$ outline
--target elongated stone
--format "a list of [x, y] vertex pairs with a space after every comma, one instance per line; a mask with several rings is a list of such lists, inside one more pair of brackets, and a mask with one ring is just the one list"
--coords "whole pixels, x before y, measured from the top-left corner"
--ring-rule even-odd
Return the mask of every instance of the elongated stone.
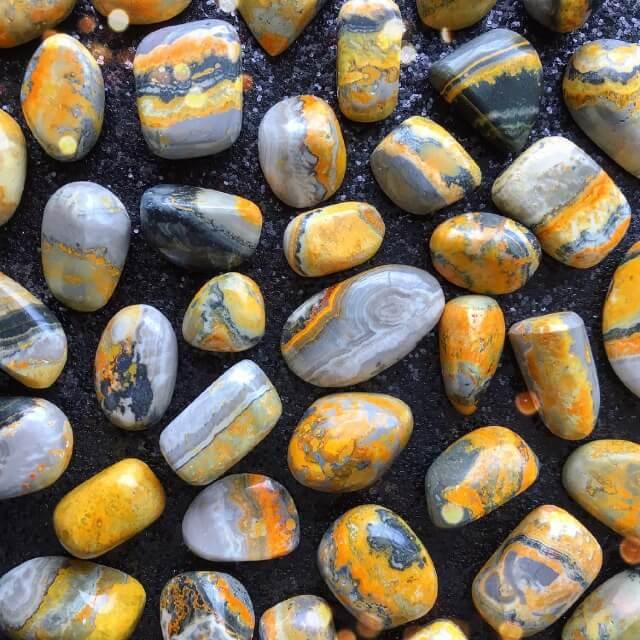
[[32, 640], [36, 638], [53, 638], [75, 640], [87, 640], [106, 636], [111, 640], [125, 640], [132, 637], [143, 611], [146, 600], [145, 590], [137, 580], [123, 572], [98, 564], [57, 556], [32, 558], [17, 566], [0, 578], [0, 632], [14, 640]]
[[157, 248], [168, 260], [183, 268], [207, 270], [229, 269], [237, 266], [255, 253], [261, 234], [263, 218], [259, 207], [252, 202], [240, 197], [213, 190], [195, 187], [172, 185], [158, 185], [147, 190], [142, 197], [140, 213], [143, 232], [148, 242]]
[[492, 29], [463, 45], [431, 67], [430, 82], [456, 113], [474, 127], [480, 135], [504, 151], [516, 152], [524, 147], [538, 114], [543, 85], [542, 65], [538, 54], [528, 41], [520, 35], [507, 29]]
[[19, 125], [8, 113], [0, 109], [0, 226], [6, 224], [14, 214], [21, 201], [27, 170], [27, 151], [25, 138]]
[[282, 405], [278, 392], [260, 367], [250, 360], [244, 360], [229, 369], [206, 389], [164, 429], [160, 437], [160, 449], [167, 462], [177, 475], [191, 485], [206, 485], [217, 479], [237, 463], [269, 434], [278, 421], [282, 413]]
[[160, 311], [148, 305], [132, 305], [121, 310], [110, 320], [102, 334], [95, 356], [95, 390], [101, 409], [113, 424], [127, 430], [140, 430], [156, 423], [162, 418], [171, 401], [175, 386], [178, 362], [177, 340], [170, 322]]
[[480, 168], [462, 146], [442, 127], [430, 119], [420, 116], [412, 116], [404, 121], [381, 141], [371, 155], [370, 165], [377, 182], [386, 195], [400, 208], [417, 215], [427, 215], [452, 204], [467, 196], [480, 185], [482, 176]]
[[76, 161], [83, 158], [92, 150], [101, 133], [104, 114], [105, 94], [102, 73], [91, 53], [79, 42], [68, 35], [59, 33], [47, 38], [35, 52], [28, 65], [21, 90], [21, 102], [25, 119], [33, 135], [48, 155], [57, 160], [64, 162]]
[[302, 208], [312, 207], [329, 198], [341, 187], [346, 169], [346, 150], [339, 122], [329, 104], [319, 97], [303, 95], [284, 99], [270, 108], [262, 119], [258, 134], [259, 160], [265, 177], [271, 189], [278, 198], [291, 207]]
[[438, 30], [444, 29], [457, 30], [469, 27], [481, 20], [495, 5], [496, 0], [478, 0], [474, 2], [467, 0], [417, 0], [418, 14], [425, 25]]
[[0, 399], [0, 500], [26, 495], [43, 489], [55, 483], [67, 468], [73, 451], [73, 432], [68, 420], [62, 411], [52, 403], [40, 398], [15, 397]]
[[140, 25], [152, 24], [165, 21], [174, 17], [186, 9], [190, 4], [192, 0], [92, 0], [94, 6], [97, 11], [103, 15], [108, 17], [113, 11], [120, 10], [125, 12], [129, 20], [129, 24]]
[[15, 47], [30, 41], [43, 35], [45, 31], [51, 29], [67, 18], [75, 5], [76, 0], [12, 0], [0, 5], [0, 48], [6, 48]]
[[509, 429], [498, 426], [489, 426], [474, 430], [450, 445], [432, 464], [427, 472], [425, 484], [426, 498], [431, 519], [436, 526], [443, 528], [460, 527], [485, 516], [527, 490], [538, 479], [539, 463], [535, 454], [521, 437]]
[[528, 13], [536, 20], [548, 28], [556, 32], [567, 33], [581, 28], [595, 11], [601, 6], [603, 0], [524, 0], [524, 5]]
[[260, 474], [238, 474], [225, 477], [203, 490], [190, 505], [183, 519], [182, 530], [185, 543], [194, 554], [207, 560], [227, 562], [267, 560], [287, 555], [297, 548], [300, 538], [300, 525], [297, 509], [288, 491], [276, 481]]
[[311, 595], [300, 595], [281, 602], [267, 610], [260, 619], [259, 632], [260, 640], [336, 640], [336, 634], [334, 626], [332, 610], [324, 599]]
[[450, 620], [444, 619], [439, 619], [424, 627], [420, 628], [410, 636], [410, 640], [468, 640], [466, 635], [456, 623]]
[[[585, 527], [569, 513], [556, 506], [544, 505], [534, 510], [525, 517], [482, 568], [473, 582], [472, 592], [474, 604], [484, 619], [506, 640], [517, 640], [540, 633], [557, 621], [583, 594], [599, 573], [602, 563], [602, 551], [597, 541]], [[508, 594], [518, 594], [511, 598]]]
[[435, 568], [427, 550], [406, 522], [392, 511], [378, 505], [368, 504], [350, 510], [337, 519], [324, 535], [318, 548], [318, 564], [321, 575], [334, 595], [347, 610], [365, 626], [378, 631], [393, 628], [420, 618], [431, 610], [436, 600], [438, 589], [438, 580]]
[[133, 68], [136, 84], [138, 111], [144, 137], [151, 151], [164, 159], [179, 159], [200, 157], [217, 153], [231, 147], [241, 132], [243, 100], [241, 72], [241, 45], [235, 27], [221, 20], [201, 20], [158, 30], [145, 37], [137, 48]]
[[510, 328], [509, 337], [521, 371], [530, 392], [534, 397], [543, 421], [552, 433], [567, 440], [578, 440], [586, 437], [592, 432], [597, 420], [600, 406], [600, 393], [598, 377], [588, 337], [582, 318], [573, 312], [560, 312], [530, 318], [517, 323]]

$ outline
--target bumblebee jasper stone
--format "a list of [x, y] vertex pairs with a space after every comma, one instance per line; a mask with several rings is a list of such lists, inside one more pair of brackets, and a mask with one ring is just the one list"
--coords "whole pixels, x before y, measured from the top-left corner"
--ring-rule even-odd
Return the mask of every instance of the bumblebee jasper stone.
[[213, 383], [164, 429], [160, 437], [160, 449], [167, 462], [178, 476], [191, 485], [206, 485], [216, 480], [240, 460], [269, 434], [281, 416], [282, 404], [276, 389], [260, 367], [250, 360], [243, 360], [229, 369]]
[[387, 471], [407, 444], [413, 429], [413, 416], [410, 408], [404, 402], [391, 396], [372, 393], [340, 393], [321, 398], [311, 405], [296, 428], [289, 444], [288, 455], [289, 468], [298, 482], [310, 488], [326, 492], [338, 492], [355, 491], [371, 486]]
[[539, 140], [516, 159], [514, 163], [498, 177], [492, 188], [492, 197], [499, 209], [531, 229], [536, 235], [544, 250], [555, 259], [569, 266], [580, 268], [588, 268], [601, 262], [622, 240], [630, 224], [631, 210], [625, 197], [605, 171], [575, 144], [565, 138], [554, 136]]
[[601, 6], [603, 0], [524, 0], [524, 5], [528, 13], [536, 20], [551, 30], [563, 33], [571, 32], [582, 27], [587, 21], [593, 12]]
[[455, 622], [445, 619], [439, 619], [423, 627], [420, 628], [412, 634], [408, 636], [408, 640], [467, 640], [467, 636]]
[[298, 514], [292, 498], [282, 485], [266, 476], [255, 474], [238, 474], [225, 477], [203, 490], [190, 505], [183, 519], [182, 530], [185, 543], [194, 554], [207, 560], [225, 562], [266, 560], [287, 555], [297, 548], [300, 538], [300, 527]]
[[602, 551], [597, 541], [585, 527], [569, 513], [556, 506], [544, 505], [534, 510], [525, 517], [482, 568], [473, 582], [472, 592], [474, 604], [484, 619], [506, 640], [514, 640], [535, 635], [555, 623], [582, 595], [599, 573], [602, 563]]
[[259, 161], [268, 184], [276, 196], [289, 206], [299, 208], [312, 207], [331, 197], [341, 186], [346, 171], [346, 150], [339, 122], [330, 106], [319, 97], [304, 95], [284, 99], [270, 108], [261, 121], [258, 135]]
[[14, 214], [21, 200], [26, 176], [27, 164], [27, 151], [25, 139], [19, 124], [7, 113], [0, 108], [0, 226], [6, 224]]
[[29, 640], [51, 638], [70, 640], [125, 640], [132, 637], [144, 608], [146, 597], [145, 590], [138, 581], [121, 571], [97, 564], [56, 556], [34, 558], [22, 563], [0, 578], [0, 632], [13, 640]]
[[369, 504], [351, 509], [335, 521], [322, 538], [318, 551], [318, 563], [321, 575], [334, 595], [362, 625], [379, 631], [400, 626], [426, 615], [435, 604], [438, 588], [438, 581], [435, 568], [427, 550], [405, 521], [392, 511], [380, 506]]
[[107, 17], [115, 10], [120, 10], [126, 12], [130, 24], [137, 25], [143, 25], [166, 21], [174, 17], [180, 13], [190, 5], [191, 0], [92, 0], [94, 6], [98, 12]]
[[463, 199], [481, 184], [481, 170], [461, 145], [443, 128], [432, 120], [419, 116], [412, 116], [404, 121], [381, 141], [371, 155], [370, 165], [377, 182], [386, 195], [400, 208], [418, 215], [427, 215]]
[[430, 73], [430, 82], [448, 104], [486, 139], [505, 151], [516, 152], [523, 148], [538, 115], [543, 83], [542, 65], [538, 54], [528, 41], [520, 35], [507, 29], [493, 29], [468, 42], [432, 66]]
[[290, 315], [284, 326], [281, 341], [281, 352], [290, 369], [308, 383], [323, 387], [344, 387], [366, 381], [398, 362], [414, 349], [417, 344], [439, 321], [444, 305], [444, 294], [436, 279], [425, 271], [405, 265], [387, 265], [362, 272], [311, 297]]
[[336, 640], [332, 611], [326, 601], [316, 596], [310, 595], [300, 595], [281, 602], [267, 610], [260, 619], [259, 632], [260, 640]]
[[552, 433], [567, 440], [578, 440], [586, 437], [592, 432], [598, 417], [600, 402], [600, 393], [598, 377], [588, 337], [582, 318], [573, 312], [560, 312], [530, 318], [517, 323], [510, 328], [509, 337], [521, 371], [530, 392], [534, 397], [543, 421]]
[[60, 543], [72, 555], [84, 559], [97, 557], [113, 549], [138, 534], [160, 517], [165, 508], [165, 494], [162, 486], [152, 470], [139, 459], [124, 459], [98, 473], [73, 489], [56, 506], [53, 517], [54, 529]]
[[21, 90], [21, 102], [25, 119], [33, 135], [48, 155], [57, 160], [64, 162], [76, 161], [85, 157], [95, 145], [101, 132], [104, 113], [105, 94], [102, 73], [91, 53], [79, 42], [70, 36], [60, 33], [47, 38], [35, 52], [28, 65]]
[[466, 0], [417, 0], [417, 7], [420, 18], [425, 25], [435, 29], [444, 29], [457, 30], [469, 27], [481, 20], [495, 5], [496, 0], [477, 0], [473, 2]]
[[0, 48], [15, 47], [39, 37], [46, 31], [54, 27], [67, 18], [76, 3], [76, 0], [12, 0], [1, 3], [0, 8]]

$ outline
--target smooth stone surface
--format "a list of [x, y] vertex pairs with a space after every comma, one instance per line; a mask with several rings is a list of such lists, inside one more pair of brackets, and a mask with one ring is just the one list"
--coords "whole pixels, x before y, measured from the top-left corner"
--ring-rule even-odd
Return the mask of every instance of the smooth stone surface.
[[98, 310], [108, 303], [119, 282], [129, 250], [131, 223], [128, 213], [119, 198], [106, 188], [91, 182], [72, 182], [58, 189], [47, 202], [42, 219], [41, 248], [43, 272], [50, 290], [59, 301], [77, 311], [90, 312]]
[[350, 510], [337, 519], [324, 535], [318, 548], [318, 564], [321, 575], [334, 595], [347, 610], [364, 626], [377, 631], [394, 628], [417, 619], [427, 614], [435, 604], [438, 590], [438, 580], [435, 568], [427, 550], [406, 522], [392, 511], [378, 505], [368, 504]]
[[126, 640], [133, 635], [144, 608], [146, 596], [143, 586], [134, 578], [121, 571], [90, 562], [85, 562], [58, 556], [48, 556], [30, 559], [17, 566], [0, 578], [0, 631], [15, 640], [53, 639], [68, 640]]
[[636, 177], [640, 179], [640, 155], [638, 151], [640, 144], [640, 45], [609, 39], [586, 43], [581, 46], [569, 60], [563, 81], [563, 93], [565, 102], [574, 120], [593, 141], [618, 164]]
[[190, 5], [191, 0], [92, 0], [95, 9], [104, 16], [108, 17], [114, 10], [120, 10], [127, 14], [130, 24], [137, 25], [143, 25], [166, 21], [176, 16], [184, 10]]
[[520, 321], [509, 328], [509, 338], [528, 389], [533, 396], [543, 422], [556, 436], [569, 440], [579, 440], [591, 434], [597, 421], [600, 405], [600, 390], [597, 372], [584, 322], [575, 312], [557, 312]]
[[341, 187], [346, 169], [346, 149], [339, 122], [329, 104], [322, 99], [311, 95], [303, 95], [283, 99], [270, 108], [262, 119], [258, 134], [259, 161], [265, 177], [273, 193], [288, 206], [299, 208], [312, 207], [331, 197]]
[[259, 640], [336, 640], [336, 634], [334, 626], [332, 610], [324, 599], [311, 595], [299, 595], [281, 602], [264, 612], [260, 620], [259, 631]]
[[300, 540], [300, 524], [297, 509], [288, 491], [279, 483], [265, 476], [257, 474], [238, 474], [225, 477], [203, 490], [193, 501], [186, 512], [182, 524], [182, 531], [185, 544], [196, 555], [207, 560], [223, 562], [258, 561], [281, 557], [290, 553], [296, 549]]
[[469, 27], [481, 20], [496, 4], [496, 0], [477, 0], [473, 2], [466, 0], [417, 0], [417, 7], [420, 18], [425, 25], [438, 30], [444, 29], [457, 30]]
[[439, 619], [419, 629], [409, 636], [409, 640], [468, 640], [466, 635], [458, 625], [453, 621], [445, 619]]
[[370, 166], [377, 182], [386, 195], [400, 208], [417, 215], [427, 215], [450, 205], [466, 197], [480, 185], [482, 177], [480, 168], [466, 151], [449, 132], [432, 120], [421, 116], [412, 116], [400, 124], [379, 143], [371, 155]]
[[71, 426], [67, 418], [59, 408], [46, 400], [38, 398], [15, 397], [0, 399], [0, 500], [26, 495], [39, 491], [55, 483], [66, 470], [72, 454], [74, 437]]
[[136, 88], [138, 112], [144, 137], [150, 150], [161, 158], [170, 159], [194, 158], [214, 154], [229, 148], [237, 139], [241, 131], [243, 100], [241, 69], [242, 48], [235, 27], [221, 20], [202, 20], [165, 28], [154, 32], [143, 39], [137, 49], [133, 65]]
[[474, 430], [453, 443], [432, 463], [426, 475], [425, 486], [427, 503], [432, 523], [441, 528], [460, 527], [485, 516], [527, 490], [538, 479], [539, 463], [535, 454], [521, 437], [509, 429], [498, 426], [489, 426]]
[[454, 52], [432, 65], [430, 73], [430, 82], [446, 103], [450, 104], [455, 112], [475, 128], [478, 133], [503, 151], [516, 152], [524, 147], [538, 114], [543, 85], [542, 65], [538, 54], [528, 41], [520, 35], [507, 29], [493, 29], [460, 46]]
[[528, 13], [536, 20], [551, 30], [563, 33], [569, 32], [582, 28], [595, 10], [601, 6], [603, 0], [524, 0], [524, 5]]
[[[473, 582], [472, 592], [474, 604], [482, 616], [500, 635], [503, 640], [517, 640], [541, 632], [554, 623], [578, 600], [597, 576], [602, 564], [602, 551], [597, 541], [583, 525], [565, 510], [552, 505], [544, 505], [530, 512], [514, 530], [482, 568]], [[518, 594], [512, 598], [506, 594]]]
[[39, 37], [67, 18], [76, 4], [76, 0], [11, 0], [3, 2], [0, 6], [0, 48], [8, 48], [18, 46]]
[[266, 321], [264, 301], [259, 286], [251, 279], [243, 274], [231, 272], [215, 277], [207, 282], [195, 295], [188, 307], [183, 320], [182, 331], [184, 339], [194, 347], [207, 351], [218, 352], [240, 352], [252, 348], [264, 337]]
[[410, 407], [400, 400], [388, 395], [372, 393], [339, 393], [321, 398], [313, 403], [305, 413], [293, 433], [288, 450], [288, 463], [292, 474], [300, 484], [319, 491], [330, 492], [357, 491], [373, 485], [388, 470], [407, 444], [412, 433], [414, 421]]
[[168, 464], [180, 478], [192, 485], [206, 485], [217, 479], [232, 467], [264, 439], [277, 423], [282, 413], [282, 405], [278, 392], [260, 367], [250, 360], [243, 360], [232, 367], [216, 380], [175, 418], [163, 431], [160, 437], [160, 449]]
[[163, 416], [171, 401], [175, 386], [178, 363], [177, 340], [170, 322], [160, 311], [148, 305], [132, 305], [122, 309], [110, 320], [102, 334], [95, 356], [95, 376], [94, 380], [96, 395], [102, 411], [113, 424], [127, 430], [141, 430], [159, 421]]
[[493, 213], [483, 212], [474, 212], [455, 216], [444, 221], [434, 230], [429, 241], [429, 246], [433, 265], [438, 272], [451, 283], [476, 293], [494, 295], [511, 293], [523, 287], [536, 271], [540, 263], [541, 251], [538, 241], [530, 231], [515, 221]]
[[301, 214], [292, 219], [285, 231], [283, 241], [283, 249], [289, 266], [299, 275], [309, 277], [320, 277], [359, 266], [374, 256], [381, 246], [385, 233], [385, 223], [376, 208], [364, 202], [345, 202], [324, 207]]
[[101, 133], [104, 115], [105, 95], [103, 77], [99, 66], [89, 51], [80, 42], [68, 35], [59, 33], [44, 40], [32, 57], [26, 70], [21, 90], [21, 101], [24, 117], [32, 133], [47, 154], [56, 160], [63, 162], [77, 161], [83, 158], [92, 150]]
[[0, 226], [6, 224], [11, 218], [20, 204], [25, 183], [27, 167], [27, 151], [26, 142], [22, 131], [16, 120], [5, 111], [0, 108]]
[[165, 507], [165, 492], [160, 482], [151, 469], [141, 460], [129, 458], [108, 467], [76, 487], [60, 500], [54, 511], [53, 518], [54, 529], [60, 543], [71, 554], [82, 559], [95, 558], [113, 549], [138, 534], [160, 517]]
[[147, 190], [142, 196], [140, 214], [143, 232], [147, 241], [154, 246], [169, 260], [180, 267], [201, 270], [213, 270], [234, 268], [253, 255], [257, 247], [262, 230], [263, 218], [259, 207], [252, 202], [240, 197], [213, 190], [196, 187], [173, 185], [158, 185]]

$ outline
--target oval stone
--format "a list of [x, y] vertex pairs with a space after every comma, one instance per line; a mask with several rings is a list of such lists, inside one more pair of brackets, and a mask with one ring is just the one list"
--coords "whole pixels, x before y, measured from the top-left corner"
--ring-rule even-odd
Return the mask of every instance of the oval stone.
[[13, 0], [1, 4], [0, 9], [0, 48], [6, 48], [18, 46], [41, 36], [67, 18], [75, 6], [77, 0]]
[[468, 640], [467, 636], [455, 622], [445, 619], [439, 619], [423, 627], [419, 628], [410, 636], [410, 640]]
[[100, 135], [103, 123], [105, 96], [103, 77], [99, 66], [91, 54], [80, 42], [65, 34], [56, 34], [46, 39], [35, 52], [27, 68], [21, 90], [21, 102], [25, 119], [33, 135], [48, 155], [57, 160], [64, 162], [76, 161], [85, 157], [95, 145]]
[[601, 6], [603, 0], [524, 0], [524, 5], [528, 13], [536, 20], [551, 30], [562, 33], [567, 33], [581, 28], [595, 11]]
[[320, 398], [309, 407], [296, 428], [289, 444], [288, 455], [289, 468], [298, 482], [312, 489], [327, 492], [339, 492], [356, 491], [371, 486], [388, 470], [407, 444], [413, 430], [413, 416], [410, 407], [400, 400], [388, 395], [371, 393], [340, 393]]
[[176, 16], [187, 8], [190, 4], [192, 0], [92, 0], [94, 7], [98, 12], [107, 17], [115, 10], [123, 11], [127, 16], [130, 24], [139, 25], [143, 25], [166, 21]]
[[19, 125], [8, 113], [0, 109], [0, 226], [6, 224], [11, 218], [20, 204], [23, 192], [27, 168], [27, 150], [25, 138]]
[[286, 362], [293, 372], [307, 382], [322, 387], [339, 387], [352, 385], [369, 379], [395, 364], [413, 350], [417, 344], [437, 323], [444, 307], [444, 294], [436, 279], [425, 271], [407, 265], [387, 265], [366, 271], [320, 292], [309, 299], [290, 315], [284, 327], [281, 342], [281, 350]]
[[95, 391], [102, 410], [113, 424], [127, 430], [141, 430], [159, 421], [163, 416], [171, 401], [174, 392], [178, 363], [177, 340], [171, 324], [161, 312], [148, 305], [132, 305], [121, 310], [111, 319], [102, 334], [95, 356]]
[[259, 640], [336, 640], [336, 634], [334, 626], [332, 610], [325, 600], [313, 595], [300, 595], [286, 600], [277, 604], [264, 612], [260, 620], [259, 631]]
[[471, 26], [481, 20], [496, 4], [496, 0], [477, 0], [473, 2], [466, 0], [417, 0], [417, 7], [420, 18], [425, 25], [435, 29], [460, 30]]

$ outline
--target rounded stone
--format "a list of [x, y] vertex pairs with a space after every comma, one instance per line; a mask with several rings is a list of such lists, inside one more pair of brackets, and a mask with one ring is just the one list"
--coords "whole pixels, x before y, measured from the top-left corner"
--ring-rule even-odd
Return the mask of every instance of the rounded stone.
[[536, 20], [551, 30], [562, 33], [566, 33], [582, 28], [595, 10], [599, 9], [604, 0], [524, 0], [524, 5], [528, 13]]
[[11, 0], [0, 5], [0, 48], [8, 48], [18, 46], [42, 36], [46, 31], [51, 29], [67, 18], [76, 4], [76, 0]]
[[191, 0], [92, 0], [95, 9], [101, 14], [108, 17], [113, 11], [118, 10], [124, 11], [128, 18], [129, 24], [140, 25], [146, 25], [166, 21], [176, 16], [183, 11], [191, 4]]
[[445, 619], [438, 619], [424, 627], [419, 628], [410, 636], [410, 640], [468, 640], [466, 635], [458, 625], [454, 621]]
[[439, 30], [444, 29], [457, 30], [469, 27], [481, 20], [496, 4], [496, 0], [477, 0], [473, 2], [466, 0], [417, 0], [417, 7], [420, 18], [426, 26]]
[[264, 612], [260, 620], [259, 631], [259, 640], [336, 640], [336, 634], [334, 626], [332, 610], [325, 600], [313, 595], [299, 595], [278, 603]]
[[12, 217], [19, 205], [22, 197], [26, 177], [27, 165], [27, 150], [25, 138], [19, 124], [6, 112], [0, 109], [0, 154], [0, 226], [6, 224]]

